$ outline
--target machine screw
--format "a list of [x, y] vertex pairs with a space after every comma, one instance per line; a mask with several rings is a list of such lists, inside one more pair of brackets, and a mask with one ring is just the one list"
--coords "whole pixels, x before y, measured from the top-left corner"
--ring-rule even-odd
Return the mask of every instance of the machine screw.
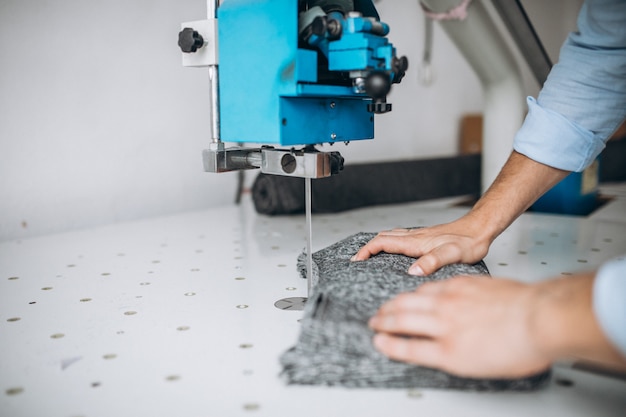
[[286, 173], [290, 174], [294, 172], [296, 170], [297, 162], [295, 157], [291, 154], [285, 154], [281, 159], [281, 164], [282, 170]]
[[358, 77], [353, 79], [353, 91], [358, 94], [366, 93], [365, 92], [365, 78], [361, 77]]
[[332, 141], [336, 140], [337, 136], [336, 133], [331, 133], [330, 138], [331, 136], [331, 140], [334, 140]]
[[338, 20], [334, 19], [329, 19], [327, 23], [327, 29], [329, 37], [329, 40], [336, 40], [340, 38], [342, 34], [342, 26], [340, 22]]
[[334, 109], [336, 107], [336, 103], [335, 102], [331, 102], [330, 104], [330, 108]]

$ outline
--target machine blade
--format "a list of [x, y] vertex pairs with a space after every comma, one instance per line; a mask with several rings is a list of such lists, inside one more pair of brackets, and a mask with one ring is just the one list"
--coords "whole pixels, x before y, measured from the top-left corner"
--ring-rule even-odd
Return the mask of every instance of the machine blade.
[[291, 297], [278, 300], [274, 305], [278, 308], [282, 310], [300, 311], [304, 309], [306, 303], [316, 283], [313, 273], [312, 262], [312, 226], [311, 203], [311, 177], [304, 177], [305, 185], [305, 201], [306, 223], [306, 268], [307, 290], [307, 297]]
[[311, 190], [311, 178], [306, 176], [305, 180], [305, 198], [306, 216], [307, 250], [306, 248], [307, 254], [306, 266], [307, 270], [307, 292], [310, 296], [313, 287], [315, 286], [312, 267], [312, 229], [311, 198], [312, 191]]

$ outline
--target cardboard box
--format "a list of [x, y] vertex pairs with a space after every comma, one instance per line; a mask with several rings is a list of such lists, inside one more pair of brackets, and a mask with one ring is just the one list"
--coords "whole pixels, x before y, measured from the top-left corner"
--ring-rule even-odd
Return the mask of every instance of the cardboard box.
[[481, 153], [482, 149], [483, 123], [483, 118], [482, 114], [468, 114], [462, 117], [460, 128], [460, 155], [466, 155]]

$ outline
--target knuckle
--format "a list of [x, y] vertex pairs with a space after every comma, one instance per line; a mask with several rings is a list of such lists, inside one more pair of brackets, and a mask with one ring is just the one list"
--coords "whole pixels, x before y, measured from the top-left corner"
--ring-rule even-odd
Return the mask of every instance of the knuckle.
[[437, 255], [432, 253], [426, 254], [419, 258], [417, 262], [424, 272], [424, 273], [429, 274], [434, 272], [440, 267], [441, 263]]
[[401, 314], [395, 316], [393, 321], [395, 329], [397, 330], [406, 331], [412, 328], [414, 324], [414, 320], [411, 314]]
[[394, 343], [392, 347], [395, 358], [406, 361], [410, 360], [416, 356], [416, 350], [414, 344], [411, 339], [407, 339], [395, 338]]

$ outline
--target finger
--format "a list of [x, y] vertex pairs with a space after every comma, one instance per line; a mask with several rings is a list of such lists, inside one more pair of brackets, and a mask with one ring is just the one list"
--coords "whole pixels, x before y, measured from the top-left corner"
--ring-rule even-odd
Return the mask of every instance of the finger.
[[409, 268], [408, 273], [412, 275], [428, 275], [433, 273], [445, 265], [460, 262], [462, 261], [462, 253], [460, 248], [457, 244], [451, 243], [447, 243], [424, 254]]
[[359, 261], [363, 261], [370, 258], [370, 257], [380, 253], [381, 249], [378, 249], [376, 245], [372, 245], [370, 240], [365, 246], [361, 247], [357, 253], [350, 258], [351, 262]]
[[351, 259], [351, 261], [360, 261], [365, 260], [381, 252], [383, 247], [377, 243], [378, 235], [372, 239], [362, 247], [359, 250]]
[[399, 312], [401, 313], [383, 314], [379, 314], [371, 318], [368, 324], [375, 331], [380, 332], [407, 335], [411, 336], [433, 338], [439, 337], [445, 332], [440, 320], [433, 315], [416, 312]]
[[369, 241], [365, 246], [363, 246], [351, 260], [356, 261], [364, 260], [381, 252], [396, 254], [402, 254], [415, 257], [420, 254], [416, 248], [411, 246], [410, 242], [401, 237], [395, 236], [378, 235], [378, 236]]
[[[445, 291], [448, 286], [449, 279], [442, 281], [435, 281], [427, 282], [421, 285], [415, 289], [415, 292], [422, 296], [427, 295], [432, 296], [440, 294]], [[438, 302], [433, 300], [433, 305]]]
[[427, 275], [422, 268], [418, 262], [416, 261], [409, 267], [408, 272], [410, 275], [419, 276], [423, 276]]
[[382, 333], [375, 335], [373, 341], [376, 349], [390, 358], [396, 360], [434, 368], [440, 368], [442, 364], [443, 355], [441, 347], [436, 340], [397, 337]]
[[407, 293], [402, 293], [381, 305], [376, 315], [383, 314], [388, 314], [402, 312], [415, 312], [428, 313], [434, 311], [438, 305], [436, 299], [429, 294], [425, 294], [414, 292], [409, 292]]

